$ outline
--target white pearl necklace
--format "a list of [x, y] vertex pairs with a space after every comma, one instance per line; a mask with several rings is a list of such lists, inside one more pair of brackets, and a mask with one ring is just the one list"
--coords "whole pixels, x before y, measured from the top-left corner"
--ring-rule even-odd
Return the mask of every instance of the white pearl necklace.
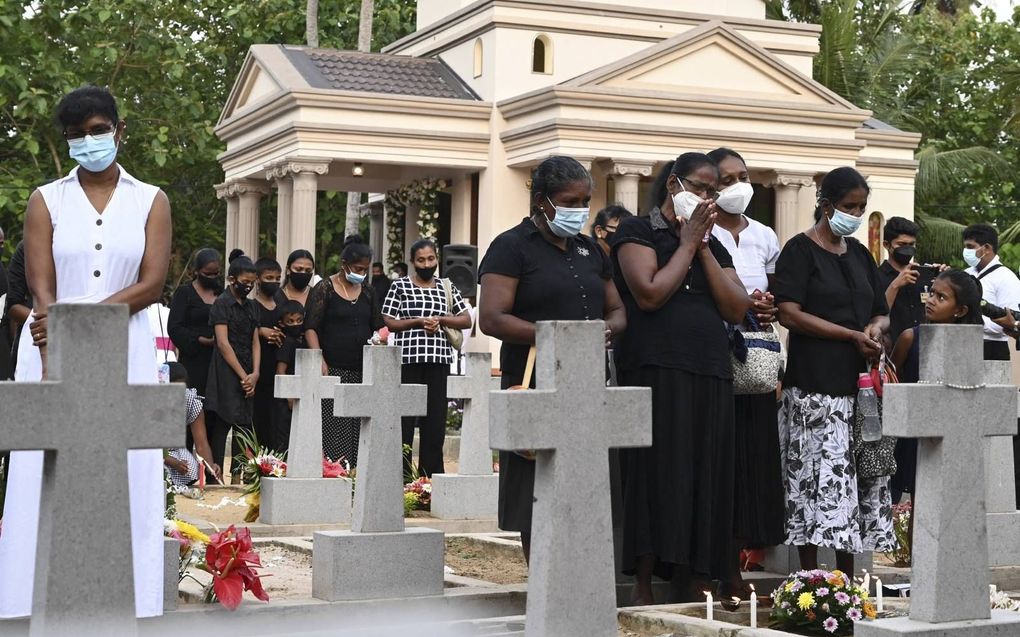
[[917, 384], [930, 385], [939, 385], [954, 389], [963, 390], [975, 390], [985, 388], [988, 384], [982, 383], [974, 385], [963, 385], [944, 382], [936, 382], [920, 380]]

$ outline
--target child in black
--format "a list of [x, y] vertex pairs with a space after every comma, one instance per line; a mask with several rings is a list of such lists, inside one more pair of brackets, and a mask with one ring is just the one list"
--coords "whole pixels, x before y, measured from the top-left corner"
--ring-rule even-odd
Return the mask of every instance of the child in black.
[[[305, 348], [303, 328], [304, 316], [304, 309], [300, 302], [292, 300], [281, 305], [281, 316], [280, 327], [284, 334], [284, 341], [277, 351], [276, 356], [276, 375], [293, 375], [295, 371], [296, 350]], [[279, 399], [275, 399], [274, 415], [274, 430], [276, 434], [275, 438], [269, 446], [275, 450], [284, 452], [288, 449], [292, 412], [294, 403], [293, 399]]]

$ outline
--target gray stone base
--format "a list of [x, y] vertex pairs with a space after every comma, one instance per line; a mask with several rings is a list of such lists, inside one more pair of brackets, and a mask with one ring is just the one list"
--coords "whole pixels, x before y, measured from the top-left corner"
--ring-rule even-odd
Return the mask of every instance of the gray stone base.
[[[781, 574], [789, 574], [801, 569], [797, 546], [780, 545], [767, 550], [764, 566], [766, 571]], [[871, 551], [855, 555], [854, 564], [855, 571], [859, 574], [864, 570], [873, 571], [873, 556]], [[824, 563], [829, 571], [837, 568], [835, 551], [829, 548], [823, 548], [818, 549], [818, 561], [820, 568]]]
[[163, 607], [164, 611], [176, 610], [178, 606], [179, 569], [180, 561], [180, 543], [176, 538], [168, 537], [164, 539], [164, 566]]
[[991, 619], [950, 622], [934, 624], [912, 620], [907, 617], [899, 617], [868, 622], [857, 622], [854, 627], [854, 637], [893, 637], [901, 635], [909, 635], [914, 637], [1014, 637], [1020, 634], [1020, 613], [1003, 610], [992, 610]]
[[314, 533], [313, 541], [312, 564], [313, 568], [312, 597], [327, 601], [359, 600], [443, 595], [444, 555], [444, 535], [441, 531], [418, 527], [399, 532], [381, 533], [357, 533], [350, 531], [330, 531]]
[[346, 478], [267, 478], [261, 480], [260, 512], [259, 521], [264, 524], [275, 525], [300, 524], [337, 524], [350, 523], [352, 515], [352, 482]]
[[989, 567], [1010, 566], [1020, 564], [1020, 512], [1011, 512], [1009, 513], [991, 513], [987, 515], [988, 527]]
[[433, 474], [432, 479], [431, 516], [441, 519], [493, 519], [497, 517], [498, 507], [498, 484], [499, 478], [497, 474], [475, 476], [454, 474]]

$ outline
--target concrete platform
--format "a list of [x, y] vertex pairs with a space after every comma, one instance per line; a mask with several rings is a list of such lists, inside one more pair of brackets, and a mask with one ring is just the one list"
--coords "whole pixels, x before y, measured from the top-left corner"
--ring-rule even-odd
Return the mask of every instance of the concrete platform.
[[895, 637], [903, 635], [914, 637], [1015, 637], [1020, 634], [1020, 612], [993, 609], [991, 619], [949, 622], [934, 624], [912, 620], [908, 617], [898, 617], [856, 624], [854, 628], [854, 637]]

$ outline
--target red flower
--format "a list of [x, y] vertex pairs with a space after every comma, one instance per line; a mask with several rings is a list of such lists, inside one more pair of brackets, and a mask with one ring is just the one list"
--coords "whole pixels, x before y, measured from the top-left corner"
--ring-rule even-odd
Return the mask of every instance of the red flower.
[[325, 478], [342, 478], [349, 477], [349, 471], [343, 458], [342, 458], [335, 462], [329, 460], [328, 458], [324, 457], [323, 460], [323, 472], [322, 476]]
[[213, 576], [213, 589], [218, 599], [225, 608], [232, 610], [238, 608], [244, 590], [251, 591], [255, 597], [263, 601], [269, 601], [269, 597], [261, 585], [260, 576], [255, 572], [254, 567], [261, 567], [260, 558], [253, 548], [250, 531], [243, 527], [237, 531], [232, 524], [227, 530], [212, 535], [206, 547], [205, 570]]

